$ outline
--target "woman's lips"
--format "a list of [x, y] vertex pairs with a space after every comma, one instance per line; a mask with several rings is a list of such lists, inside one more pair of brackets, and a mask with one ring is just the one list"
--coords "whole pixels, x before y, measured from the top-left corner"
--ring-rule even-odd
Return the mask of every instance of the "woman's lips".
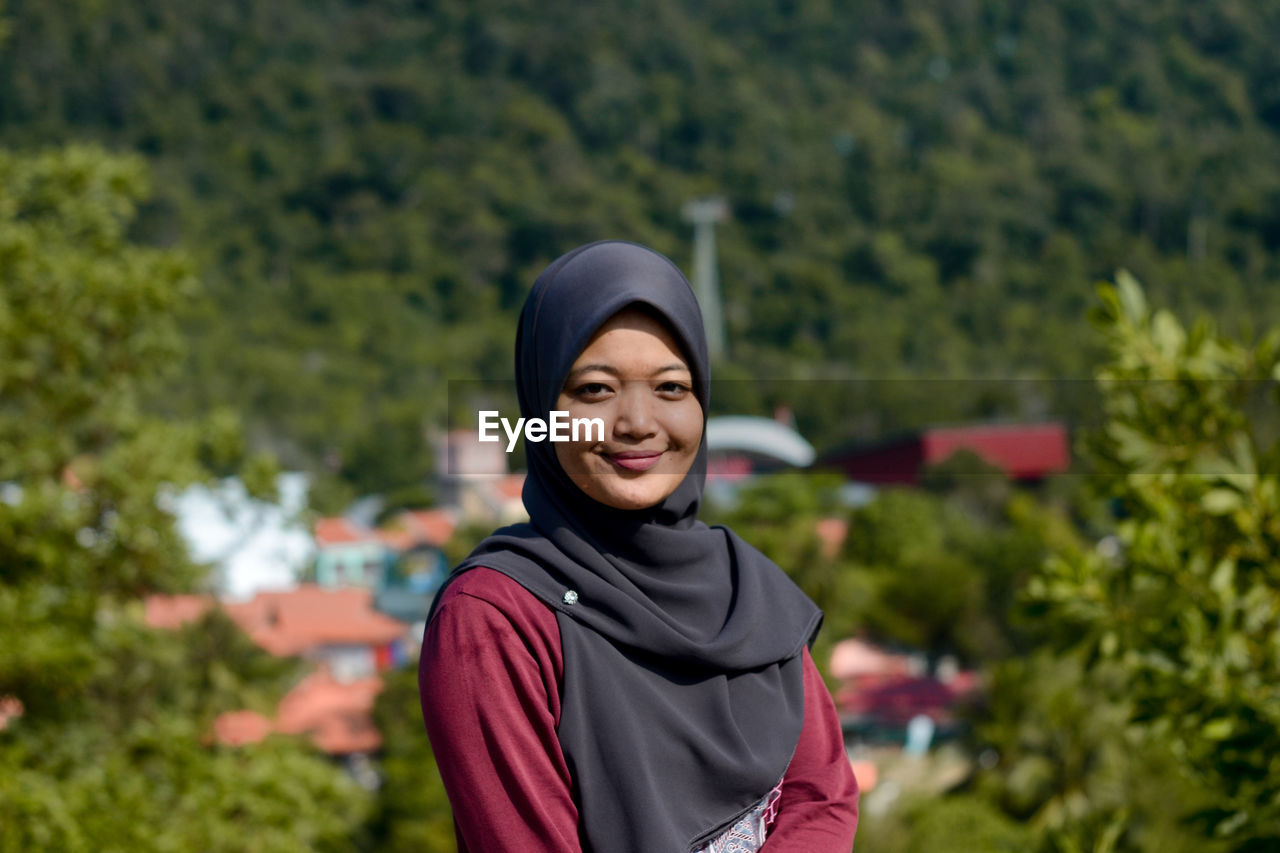
[[658, 451], [634, 451], [614, 454], [606, 454], [607, 458], [616, 465], [627, 470], [636, 471], [644, 471], [654, 466], [659, 460], [662, 454]]

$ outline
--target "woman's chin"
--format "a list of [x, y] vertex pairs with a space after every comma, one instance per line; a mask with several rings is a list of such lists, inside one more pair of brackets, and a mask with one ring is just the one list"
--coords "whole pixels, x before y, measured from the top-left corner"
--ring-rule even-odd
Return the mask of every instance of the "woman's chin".
[[643, 510], [659, 504], [671, 494], [679, 483], [679, 479], [669, 474], [648, 473], [639, 477], [625, 477], [614, 474], [593, 478], [587, 483], [577, 483], [583, 492], [596, 501], [616, 509], [627, 510]]

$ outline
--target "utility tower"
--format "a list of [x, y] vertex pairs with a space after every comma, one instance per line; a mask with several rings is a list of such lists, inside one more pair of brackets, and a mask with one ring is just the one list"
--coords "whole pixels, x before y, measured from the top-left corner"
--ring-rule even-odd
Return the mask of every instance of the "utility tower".
[[701, 307], [710, 355], [713, 360], [721, 360], [725, 351], [725, 336], [723, 310], [720, 293], [714, 228], [716, 223], [725, 221], [729, 214], [729, 207], [721, 197], [702, 197], [686, 203], [683, 209], [684, 218], [694, 224], [694, 288]]

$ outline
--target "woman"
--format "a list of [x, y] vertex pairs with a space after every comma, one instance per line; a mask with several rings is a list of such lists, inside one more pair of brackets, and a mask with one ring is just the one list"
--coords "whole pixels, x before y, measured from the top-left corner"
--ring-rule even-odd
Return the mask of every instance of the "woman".
[[456, 569], [435, 602], [424, 639], [419, 678], [425, 722], [454, 812], [460, 851], [651, 853], [754, 851], [809, 853], [850, 850], [857, 819], [857, 787], [845, 756], [834, 708], [807, 650], [822, 613], [773, 563], [726, 528], [709, 528], [696, 518], [706, 474], [705, 421], [709, 397], [709, 362], [700, 313], [686, 277], [664, 256], [635, 244], [607, 240], [570, 251], [542, 272], [524, 305], [516, 340], [516, 380], [522, 416], [547, 418], [552, 409], [605, 421], [604, 441], [525, 443], [529, 470], [522, 496], [531, 522], [495, 531]]

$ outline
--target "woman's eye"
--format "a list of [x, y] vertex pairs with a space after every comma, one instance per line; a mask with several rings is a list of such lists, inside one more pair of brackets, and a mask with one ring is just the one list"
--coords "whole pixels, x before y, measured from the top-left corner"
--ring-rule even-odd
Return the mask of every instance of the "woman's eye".
[[691, 392], [691, 388], [686, 384], [675, 381], [661, 383], [657, 390], [665, 396], [679, 398]]
[[596, 382], [591, 382], [580, 385], [574, 389], [574, 396], [580, 399], [589, 401], [602, 399], [608, 395], [612, 390], [607, 384]]

